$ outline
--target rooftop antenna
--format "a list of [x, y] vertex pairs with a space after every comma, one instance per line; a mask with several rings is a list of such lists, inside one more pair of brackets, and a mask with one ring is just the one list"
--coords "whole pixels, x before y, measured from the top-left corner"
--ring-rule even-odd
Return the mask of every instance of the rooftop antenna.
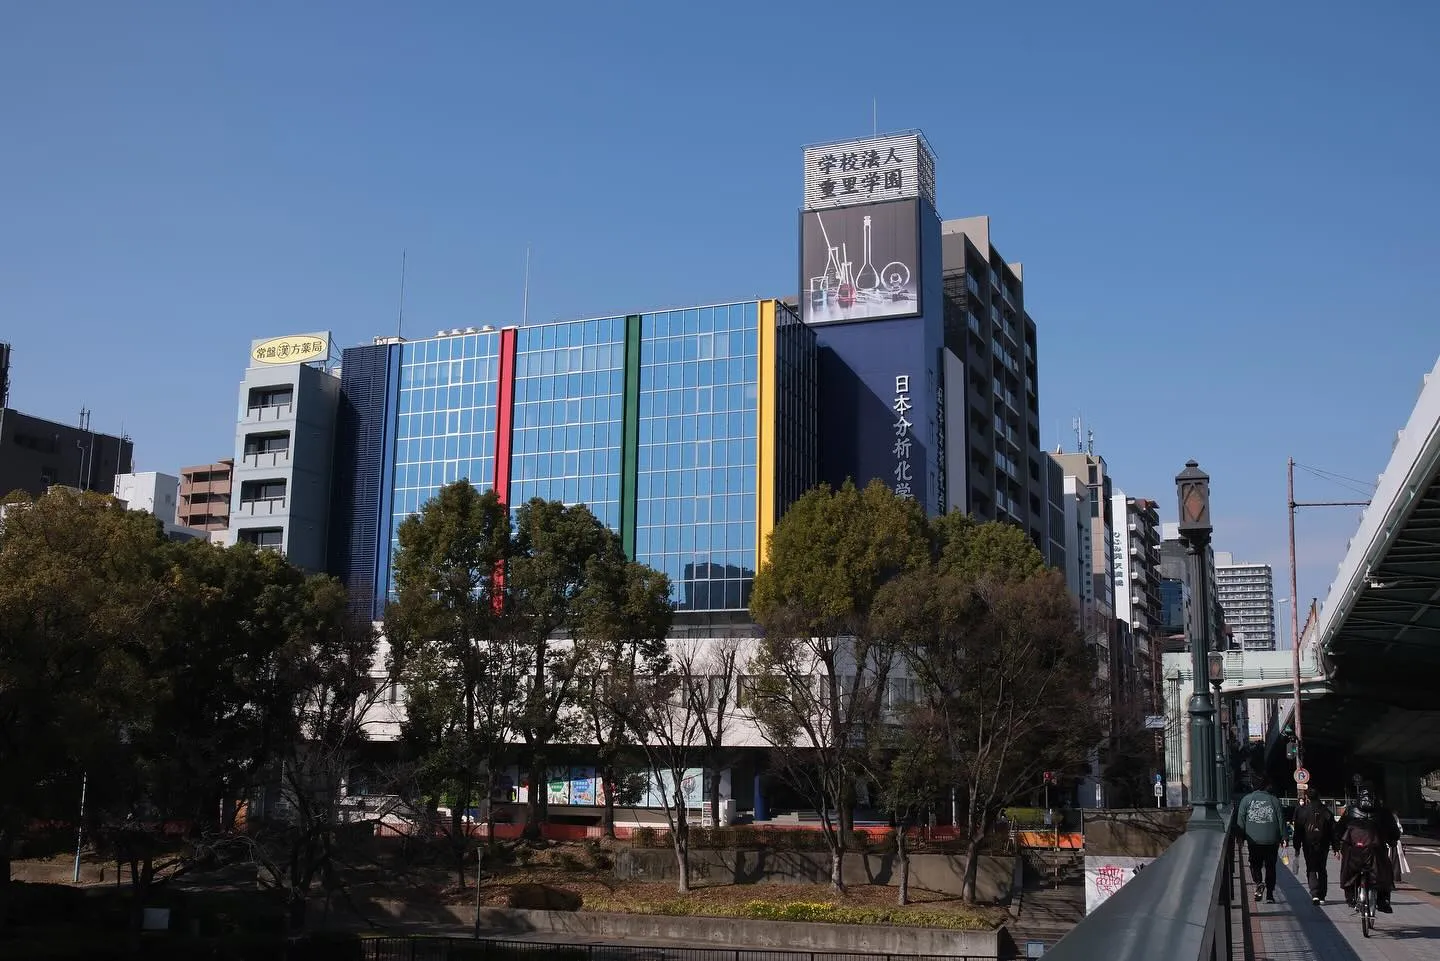
[[1087, 430], [1087, 454], [1094, 455], [1094, 434], [1093, 430]]
[[1081, 452], [1083, 449], [1083, 425], [1081, 416], [1077, 414], [1072, 420], [1072, 431], [1074, 431], [1076, 440], [1076, 452]]
[[527, 243], [524, 276], [524, 281], [522, 307], [522, 326], [528, 325], [529, 276], [530, 278], [531, 244]]
[[878, 98], [872, 98], [872, 135], [878, 135]]
[[401, 272], [399, 302], [397, 318], [397, 331], [396, 335], [397, 339], [402, 337], [403, 325], [403, 313], [405, 298], [406, 272], [408, 249], [402, 249], [402, 268]]

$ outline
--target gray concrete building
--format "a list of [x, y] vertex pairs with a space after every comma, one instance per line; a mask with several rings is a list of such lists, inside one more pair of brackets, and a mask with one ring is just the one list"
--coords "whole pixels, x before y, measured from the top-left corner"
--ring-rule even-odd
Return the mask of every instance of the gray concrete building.
[[226, 543], [246, 543], [282, 552], [296, 565], [316, 572], [325, 569], [331, 485], [331, 469], [340, 381], [339, 371], [331, 359], [329, 333], [315, 333], [257, 341], [252, 345], [251, 362], [240, 385], [229, 524]]
[[78, 425], [63, 424], [6, 407], [0, 409], [0, 496], [21, 490], [37, 497], [55, 485], [108, 493], [113, 490], [116, 475], [131, 471], [134, 446], [129, 438], [90, 430], [88, 414]]
[[1024, 308], [1023, 265], [1007, 263], [990, 242], [990, 218], [981, 216], [942, 222], [945, 347], [961, 360], [965, 373], [965, 423], [945, 425], [949, 444], [963, 443], [967, 459], [965, 509], [980, 520], [1005, 520], [1026, 531], [1051, 567], [1065, 568], [1065, 535], [1053, 529], [1064, 517], [1063, 486], [1053, 474], [1040, 444], [1036, 324]]

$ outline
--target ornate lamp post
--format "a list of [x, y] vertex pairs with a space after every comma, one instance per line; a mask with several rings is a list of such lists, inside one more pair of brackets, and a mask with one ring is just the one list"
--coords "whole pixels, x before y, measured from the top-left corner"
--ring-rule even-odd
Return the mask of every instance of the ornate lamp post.
[[1192, 821], [1219, 821], [1215, 764], [1211, 761], [1216, 755], [1215, 709], [1210, 694], [1208, 662], [1212, 616], [1206, 559], [1213, 531], [1210, 510], [1209, 476], [1192, 459], [1176, 477], [1179, 511], [1178, 531], [1187, 551], [1187, 563], [1193, 595], [1189, 629], [1192, 659], [1193, 690], [1188, 707], [1191, 720], [1191, 741]]
[[1228, 769], [1230, 706], [1223, 696], [1221, 691], [1225, 677], [1225, 653], [1219, 650], [1208, 651], [1208, 679], [1214, 690], [1214, 701], [1217, 712], [1215, 731], [1216, 799], [1217, 804], [1227, 803], [1231, 793]]

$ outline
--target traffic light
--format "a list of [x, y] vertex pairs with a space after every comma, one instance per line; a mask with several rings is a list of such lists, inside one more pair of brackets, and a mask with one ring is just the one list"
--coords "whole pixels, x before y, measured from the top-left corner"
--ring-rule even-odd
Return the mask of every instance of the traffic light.
[[1048, 771], [1043, 772], [1043, 783], [1048, 785], [1055, 783], [1056, 780], [1054, 772]]
[[1282, 733], [1286, 739], [1293, 740], [1295, 736], [1293, 726], [1288, 723], [1284, 728]]

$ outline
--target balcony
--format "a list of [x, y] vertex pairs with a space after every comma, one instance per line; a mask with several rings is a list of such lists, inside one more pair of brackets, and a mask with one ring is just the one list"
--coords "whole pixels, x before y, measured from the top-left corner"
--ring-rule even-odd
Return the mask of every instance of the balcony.
[[273, 498], [263, 498], [241, 501], [238, 511], [233, 515], [237, 518], [281, 515], [287, 513], [287, 497], [275, 497]]
[[260, 452], [247, 452], [242, 459], [242, 466], [252, 468], [276, 468], [289, 467], [291, 460], [291, 453], [288, 448], [283, 450]]
[[295, 418], [293, 402], [287, 404], [255, 406], [247, 409], [245, 424], [274, 423]]

